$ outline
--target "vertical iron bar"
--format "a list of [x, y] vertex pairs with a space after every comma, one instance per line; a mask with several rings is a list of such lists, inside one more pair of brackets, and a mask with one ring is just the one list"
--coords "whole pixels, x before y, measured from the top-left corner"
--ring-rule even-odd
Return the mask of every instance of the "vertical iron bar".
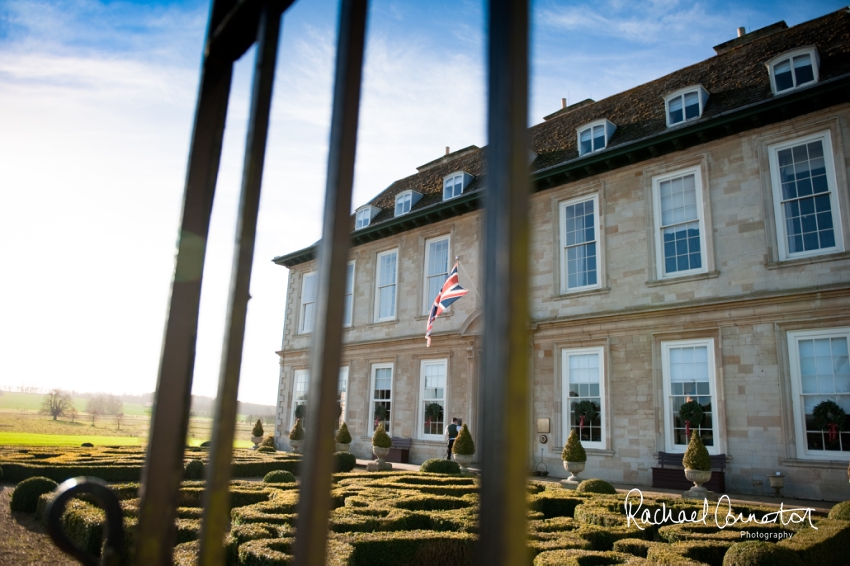
[[528, 231], [529, 163], [527, 123], [528, 99], [528, 0], [490, 0], [488, 19], [489, 92], [487, 166], [488, 188], [485, 197], [484, 279], [485, 283], [484, 314], [485, 325], [481, 388], [483, 429], [489, 433], [482, 436], [482, 485], [480, 515], [481, 535], [477, 553], [478, 562], [489, 566], [520, 564], [528, 561], [526, 534], [527, 511], [526, 496], [528, 441], [527, 421], [528, 407]]
[[237, 414], [237, 399], [250, 285], [258, 213], [280, 28], [281, 12], [271, 6], [271, 2], [265, 2], [261, 12], [258, 28], [255, 67], [243, 169], [243, 178], [238, 215], [229, 300], [220, 375], [204, 504], [199, 563], [204, 566], [215, 566], [225, 563], [223, 540], [230, 521], [230, 496], [229, 491], [235, 422]]
[[327, 179], [324, 208], [322, 237], [318, 257], [318, 292], [316, 321], [313, 334], [310, 383], [307, 404], [307, 433], [300, 477], [301, 481], [295, 548], [295, 564], [299, 566], [320, 566], [325, 564], [334, 444], [332, 425], [327, 416], [335, 414], [340, 365], [345, 277], [350, 243], [350, 217], [367, 11], [368, 0], [342, 0], [341, 4]]
[[[139, 525], [137, 533], [135, 563], [146, 566], [171, 564], [176, 534], [175, 522], [178, 490], [183, 476], [183, 462], [188, 421], [202, 277], [210, 218], [221, 151], [232, 73], [232, 63], [228, 61], [215, 61], [206, 53], [204, 59], [197, 106], [193, 128], [175, 265], [147, 452], [142, 478]], [[207, 32], [207, 42], [215, 28], [233, 5], [235, 0], [213, 0]]]

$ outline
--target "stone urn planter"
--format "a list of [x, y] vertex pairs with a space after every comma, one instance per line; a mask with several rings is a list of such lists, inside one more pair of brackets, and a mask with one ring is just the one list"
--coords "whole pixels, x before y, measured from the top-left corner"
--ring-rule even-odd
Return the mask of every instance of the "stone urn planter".
[[338, 452], [348, 452], [350, 448], [350, 443], [335, 443], [335, 450]]
[[563, 466], [565, 470], [571, 474], [569, 478], [567, 478], [568, 481], [576, 483], [579, 483], [583, 480], [577, 476], [584, 470], [587, 463], [583, 461], [579, 462], [567, 461], [563, 461]]
[[260, 443], [263, 439], [263, 436], [251, 436], [251, 440], [254, 444], [253, 449], [257, 449]]
[[372, 451], [377, 458], [375, 461], [367, 463], [367, 471], [383, 471], [392, 469], [392, 464], [385, 462], [384, 458], [385, 458], [391, 449], [387, 447], [379, 447], [372, 445]]
[[293, 450], [293, 452], [298, 453], [302, 442], [302, 440], [290, 440], [290, 444]]
[[784, 475], [777, 473], [776, 475], [768, 476], [770, 487], [776, 492], [773, 494], [777, 497], [781, 495], [780, 491], [784, 488]]
[[698, 496], [700, 494], [707, 494], [707, 489], [702, 486], [702, 485], [710, 480], [712, 474], [711, 470], [704, 470], [690, 469], [686, 468], [684, 471], [686, 479], [694, 483], [694, 487], [690, 489], [688, 493]]
[[467, 467], [473, 460], [473, 455], [470, 455], [454, 453], [453, 457], [455, 461], [460, 467], [461, 473], [464, 474], [469, 472]]

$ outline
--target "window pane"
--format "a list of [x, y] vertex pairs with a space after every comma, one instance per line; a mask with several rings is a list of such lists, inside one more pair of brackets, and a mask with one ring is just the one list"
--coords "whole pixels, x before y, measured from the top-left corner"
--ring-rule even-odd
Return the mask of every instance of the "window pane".
[[565, 224], [566, 246], [567, 285], [568, 289], [595, 285], [597, 280], [596, 273], [595, 219], [594, 210], [594, 203], [591, 199], [565, 207]]
[[684, 95], [685, 107], [685, 119], [689, 120], [693, 118], [699, 117], [699, 97], [698, 93], [694, 92], [689, 92]]
[[681, 95], [669, 100], [669, 118], [670, 124], [674, 124], [683, 121], [683, 104]]
[[391, 253], [380, 256], [380, 276], [379, 285], [385, 285], [394, 284], [396, 277], [396, 253]]
[[794, 87], [791, 72], [791, 67], [790, 60], [784, 60], [774, 66], [774, 75], [777, 93]]
[[793, 62], [796, 85], [799, 86], [805, 84], [814, 80], [814, 74], [810, 55], [806, 54], [794, 58]]
[[580, 155], [583, 155], [592, 151], [591, 138], [591, 129], [589, 128], [580, 133]]

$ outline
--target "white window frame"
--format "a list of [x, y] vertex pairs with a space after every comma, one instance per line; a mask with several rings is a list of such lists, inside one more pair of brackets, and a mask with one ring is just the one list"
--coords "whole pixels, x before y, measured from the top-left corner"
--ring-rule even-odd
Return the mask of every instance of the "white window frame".
[[[709, 255], [707, 250], [708, 238], [706, 231], [703, 195], [701, 166], [698, 165], [652, 177], [652, 184], [656, 269], [658, 279], [670, 279], [707, 272]], [[664, 253], [664, 249], [660, 186], [662, 182], [681, 177], [687, 176], [693, 174], [694, 177], [697, 218], [699, 229], [701, 267], [682, 271], [666, 273], [666, 259]]]
[[[410, 190], [404, 191], [396, 195], [395, 199], [394, 216], [397, 217], [406, 214], [410, 212], [414, 204], [413, 191]], [[407, 209], [403, 210], [406, 204]]]
[[[596, 193], [564, 201], [559, 203], [560, 241], [561, 294], [573, 293], [587, 290], [601, 288], [602, 272], [600, 263], [601, 257], [601, 231], [602, 227], [599, 206], [599, 195]], [[595, 233], [595, 237], [593, 241], [596, 245], [596, 283], [569, 288], [569, 269], [567, 239], [566, 208], [587, 201], [593, 201]], [[576, 245], [584, 245], [590, 243], [589, 241]]]
[[367, 207], [356, 210], [356, 216], [355, 231], [366, 227], [371, 223], [372, 216], [371, 207]]
[[[447, 266], [446, 277], [452, 268], [451, 259], [451, 238], [450, 234], [427, 239], [425, 240], [424, 251], [423, 286], [423, 314], [428, 314], [433, 304], [433, 298], [429, 299], [429, 273], [431, 260], [429, 250], [431, 244], [446, 239], [448, 246]], [[447, 307], [444, 312], [449, 311], [451, 307]], [[445, 276], [442, 281], [445, 282]]]
[[[447, 399], [448, 395], [448, 379], [449, 381], [447, 359], [429, 359], [427, 360], [421, 360], [420, 365], [419, 409], [417, 412], [418, 417], [416, 427], [417, 433], [417, 437], [424, 440], [432, 440], [443, 441], [443, 428], [450, 422]], [[443, 389], [443, 398], [425, 399], [425, 369], [427, 365], [438, 366], [442, 366], [445, 381]], [[443, 408], [443, 425], [436, 434], [426, 434], [422, 432], [424, 427], [425, 419], [425, 405], [426, 401], [441, 401]]]
[[344, 309], [343, 327], [347, 328], [353, 326], [353, 305], [355, 274], [355, 261], [348, 261], [347, 267], [344, 306], [345, 308], [345, 301], [348, 300], [348, 307]]
[[[350, 371], [347, 365], [340, 368], [338, 384], [338, 405], [342, 404], [342, 410], [339, 418], [341, 422], [346, 422], [349, 402], [348, 395], [348, 386]], [[339, 426], [338, 427], [334, 430], [338, 430]]]
[[798, 341], [822, 338], [838, 338], [843, 337], [848, 340], [848, 346], [850, 346], [850, 327], [839, 327], [810, 330], [787, 331], [787, 335], [793, 410], [797, 457], [801, 459], [841, 461], [850, 461], [850, 452], [845, 451], [809, 450], [806, 436], [805, 413], [801, 380], [802, 382]]
[[[584, 125], [576, 129], [577, 141], [577, 149], [580, 156], [588, 155], [607, 148], [611, 137], [616, 129], [616, 126], [607, 119], [601, 119]], [[581, 147], [581, 134], [588, 130], [591, 130], [591, 151], [582, 152]], [[604, 138], [602, 147], [594, 147], [594, 142], [593, 129], [597, 127], [602, 127]]]
[[[303, 273], [299, 307], [299, 334], [308, 334], [313, 331], [315, 323], [315, 310], [317, 299], [317, 285], [318, 283], [316, 271]], [[307, 286], [310, 280], [314, 286], [313, 300], [309, 302], [305, 302]], [[306, 312], [308, 305], [313, 305], [313, 317], [308, 317]]]
[[[462, 172], [458, 172], [444, 177], [443, 184], [443, 199], [444, 201], [456, 198], [463, 194], [466, 184], [466, 174]], [[453, 192], [454, 189], [458, 183], [458, 178], [460, 181], [460, 192], [447, 197], [447, 191], [450, 185]]]
[[[706, 103], [710, 95], [702, 85], [693, 85], [673, 92], [665, 96], [665, 114], [667, 123], [667, 127], [679, 126], [689, 122], [699, 120], [702, 116]], [[687, 118], [685, 116], [684, 97], [692, 92], [697, 94], [699, 111], [697, 117]], [[680, 97], [682, 101], [682, 107], [683, 119], [674, 123], [671, 121], [670, 102]]]
[[[375, 322], [391, 321], [396, 320], [398, 299], [398, 265], [399, 259], [398, 248], [381, 252], [376, 255], [376, 265], [374, 318]], [[381, 258], [390, 254], [394, 254], [396, 258], [395, 265], [395, 270], [392, 284], [381, 286]], [[392, 314], [384, 317], [380, 317], [380, 309], [381, 289], [391, 286], [395, 287], [393, 307]]]
[[582, 440], [583, 447], [603, 450], [607, 448], [606, 364], [605, 350], [603, 346], [583, 348], [565, 348], [561, 350], [561, 356], [562, 428], [562, 437], [565, 444], [573, 424], [570, 417], [571, 402], [570, 389], [570, 371], [569, 356], [597, 354], [599, 362], [599, 395], [600, 403], [599, 414], [601, 425], [601, 431], [600, 442]]
[[714, 338], [695, 339], [668, 341], [661, 341], [664, 420], [664, 432], [666, 451], [673, 453], [684, 453], [688, 444], [678, 445], [674, 443], [673, 429], [675, 417], [671, 403], [672, 393], [670, 367], [670, 349], [675, 348], [697, 346], [705, 346], [707, 351], [707, 366], [709, 389], [709, 396], [711, 396], [711, 413], [712, 430], [714, 442], [712, 446], [705, 446], [710, 454], [720, 454], [724, 441], [721, 437], [721, 429], [718, 411], [719, 395], [716, 375]]
[[[819, 54], [816, 46], [805, 46], [781, 54], [773, 58], [765, 64], [769, 72], [771, 88], [774, 95], [778, 95], [796, 91], [800, 88], [819, 83]], [[793, 70], [793, 58], [803, 55], [809, 55], [812, 66], [813, 76], [813, 80], [799, 85], [797, 83], [796, 76]], [[777, 90], [775, 75], [775, 66], [786, 61], [790, 61], [793, 86], [780, 91]]]
[[[838, 185], [836, 177], [830, 131], [824, 131], [768, 146], [775, 223], [779, 256], [780, 261], [816, 256], [844, 251], [844, 241], [839, 202], [837, 189]], [[834, 247], [792, 253], [788, 252], [786, 224], [782, 203], [782, 192], [778, 158], [779, 151], [792, 147], [812, 142], [820, 139], [823, 144], [824, 162], [829, 193], [835, 243]]]
[[[290, 421], [289, 428], [290, 430], [295, 423], [295, 412], [297, 405], [306, 404], [306, 398], [309, 387], [309, 370], [305, 369], [294, 370], [292, 384], [292, 401], [290, 409]], [[304, 397], [303, 400], [298, 398], [299, 392], [299, 382], [304, 386], [303, 393]], [[303, 381], [298, 379], [303, 377]]]
[[[391, 429], [386, 432], [392, 436], [393, 399], [394, 373], [394, 363], [377, 363], [371, 366], [370, 392], [369, 395], [369, 405], [367, 409], [368, 428], [370, 436], [376, 429], [374, 417], [375, 416], [374, 409], [376, 402], [388, 402], [390, 405], [388, 423]], [[375, 399], [375, 393], [376, 377], [378, 369], [390, 369], [390, 395], [389, 399]]]

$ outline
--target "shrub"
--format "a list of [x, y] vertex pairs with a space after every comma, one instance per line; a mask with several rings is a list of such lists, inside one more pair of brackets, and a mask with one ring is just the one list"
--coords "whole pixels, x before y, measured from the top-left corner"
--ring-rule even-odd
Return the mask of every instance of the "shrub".
[[574, 429], [572, 429], [562, 452], [562, 460], [572, 462], [586, 462], [587, 458], [585, 450], [582, 445], [580, 440]]
[[292, 440], [299, 441], [304, 439], [305, 435], [303, 428], [302, 423], [300, 418], [297, 418], [289, 434], [289, 439]]
[[202, 448], [206, 448], [211, 446], [211, 441], [205, 441], [200, 444], [201, 449]]
[[691, 438], [683, 458], [683, 466], [688, 469], [707, 471], [711, 471], [711, 460], [707, 450], [698, 432], [695, 429], [691, 434]]
[[52, 492], [57, 488], [58, 484], [53, 480], [43, 477], [32, 477], [19, 483], [12, 494], [10, 505], [12, 511], [16, 511], [32, 513], [36, 511], [39, 497], [43, 494]]
[[81, 444], [81, 447], [93, 447], [95, 446], [91, 443], [87, 442]]
[[421, 465], [420, 470], [422, 472], [449, 474], [460, 474], [460, 467], [456, 462], [442, 459], [430, 459], [426, 461]]
[[334, 452], [335, 466], [335, 472], [340, 473], [349, 472], [353, 470], [356, 465], [356, 457], [351, 453], [343, 451]]
[[452, 450], [453, 454], [466, 455], [473, 455], [475, 452], [475, 446], [473, 440], [466, 424], [463, 424], [453, 445]]
[[261, 420], [259, 419], [258, 419], [255, 424], [252, 430], [252, 436], [257, 437], [261, 437], [264, 435], [264, 431]]
[[265, 446], [260, 446], [257, 451], [261, 453], [275, 453], [278, 451], [272, 446], [267, 446], [263, 445]]
[[385, 448], [390, 448], [392, 445], [392, 440], [386, 432], [384, 428], [383, 424], [380, 424], [373, 435], [372, 440], [372, 445], [376, 447]]
[[343, 422], [335, 436], [335, 442], [341, 444], [351, 444], [352, 438], [345, 422]]
[[[828, 518], [830, 519], [850, 521], [850, 501], [845, 501], [837, 504], [833, 507], [829, 513]], [[0, 478], [2, 478], [2, 474], [0, 474]]]
[[270, 447], [274, 448], [275, 444], [274, 443], [274, 435], [268, 435], [261, 441], [260, 446], [266, 447]]
[[200, 460], [190, 460], [186, 465], [184, 476], [185, 479], [190, 480], [199, 480], [203, 479], [204, 475], [204, 463]]
[[285, 470], [276, 470], [268, 473], [264, 476], [263, 481], [265, 483], [286, 483], [295, 482], [295, 476], [291, 473]]
[[587, 479], [581, 482], [576, 489], [577, 492], [584, 493], [613, 494], [617, 493], [615, 488], [609, 483], [600, 479], [593, 478], [591, 479]]
[[723, 566], [802, 566], [803, 563], [794, 551], [788, 548], [772, 543], [761, 541], [745, 541], [733, 545], [726, 553], [723, 559]]

